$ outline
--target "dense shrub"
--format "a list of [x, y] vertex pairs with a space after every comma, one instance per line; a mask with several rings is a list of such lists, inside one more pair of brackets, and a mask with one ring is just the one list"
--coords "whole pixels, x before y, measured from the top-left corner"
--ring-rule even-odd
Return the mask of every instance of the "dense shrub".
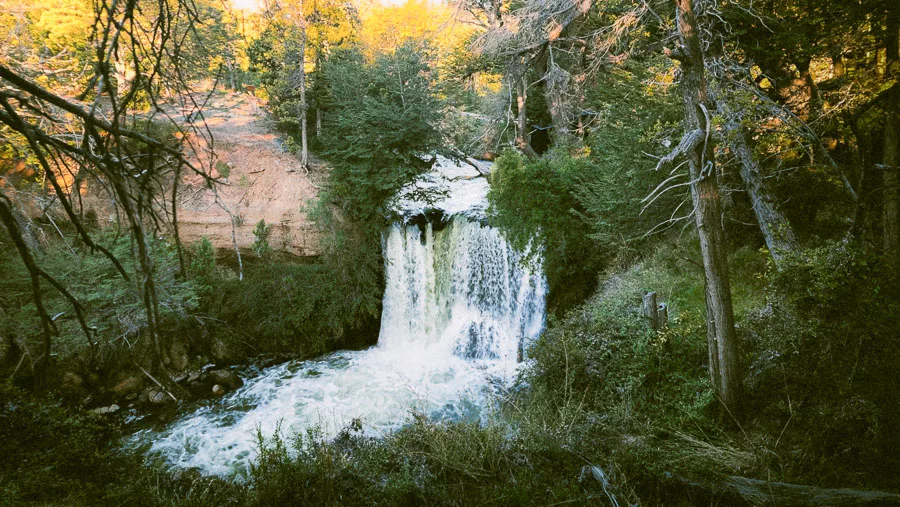
[[145, 467], [143, 457], [121, 450], [122, 427], [117, 420], [63, 408], [52, 397], [25, 392], [4, 384], [0, 389], [0, 504], [9, 505], [211, 505], [242, 504], [243, 491], [233, 485], [213, 478], [202, 478], [188, 474], [178, 477], [166, 472]]
[[600, 483], [584, 473], [586, 462], [583, 454], [570, 451], [558, 445], [546, 445], [547, 439], [532, 440], [509, 433], [504, 425], [493, 423], [436, 423], [415, 415], [409, 426], [396, 433], [378, 439], [359, 435], [353, 424], [331, 442], [324, 441], [315, 430], [289, 438], [278, 435], [271, 439], [260, 439], [261, 454], [253, 471], [252, 483], [254, 502], [263, 505], [478, 505], [498, 502], [504, 505], [531, 505], [557, 502], [588, 503], [608, 498]]
[[331, 246], [323, 257], [304, 263], [273, 259], [247, 262], [242, 281], [224, 271], [214, 280], [212, 293], [204, 300], [203, 308], [223, 324], [214, 326], [214, 332], [230, 344], [232, 351], [250, 355], [262, 353], [291, 353], [307, 357], [327, 352], [339, 347], [356, 347], [373, 343], [377, 337], [383, 287], [383, 266], [379, 239], [338, 229], [326, 244]]
[[814, 480], [839, 484], [851, 483], [895, 489], [900, 488], [894, 471], [900, 469], [900, 401], [896, 393], [900, 355], [896, 317], [900, 311], [900, 281], [883, 260], [845, 243], [834, 243], [803, 251], [785, 263], [781, 271], [769, 270], [768, 306], [754, 314], [748, 323], [755, 339], [748, 343], [748, 354], [754, 359], [748, 373], [753, 413], [759, 414], [759, 423], [771, 433], [781, 433], [780, 448], [798, 452], [779, 452], [787, 473], [799, 480]]
[[[643, 200], [668, 177], [665, 173], [652, 171], [656, 162], [644, 154], [663, 150], [658, 141], [670, 141], [671, 120], [675, 118], [673, 97], [663, 90], [646, 86], [645, 82], [652, 74], [652, 70], [627, 63], [600, 77], [604, 84], [593, 89], [587, 105], [591, 112], [582, 119], [593, 123], [590, 136], [579, 144], [557, 147], [541, 159], [529, 160], [512, 152], [505, 153], [498, 159], [492, 181], [491, 202], [492, 220], [507, 232], [518, 246], [523, 246], [537, 234], [544, 248], [545, 268], [550, 288], [550, 307], [563, 310], [573, 307], [590, 295], [596, 286], [596, 275], [618, 259], [627, 263], [638, 257], [635, 253], [649, 244], [646, 233], [665, 229], [666, 220], [687, 196], [686, 188], [682, 186], [664, 194], [645, 210]], [[642, 98], [638, 107], [626, 98], [636, 95]]]
[[[55, 277], [83, 305], [87, 322], [95, 330], [93, 338], [98, 344], [98, 359], [147, 341], [138, 339], [146, 332], [146, 314], [137, 284], [122, 277], [109, 260], [98, 252], [92, 254], [82, 245], [71, 246], [62, 241], [48, 241], [36, 256], [43, 269]], [[33, 301], [27, 271], [16, 254], [4, 246], [0, 251], [0, 301], [0, 306], [9, 318], [4, 320], [5, 335], [29, 347], [38, 342], [40, 330], [39, 317]], [[179, 266], [174, 246], [164, 241], [147, 238], [155, 270], [155, 280], [159, 301], [161, 332], [173, 332], [198, 309], [198, 296], [195, 284], [180, 277]], [[58, 317], [55, 322], [60, 334], [54, 338], [53, 348], [60, 360], [88, 355], [88, 342], [79, 325], [70, 303], [47, 283], [43, 283], [43, 300], [49, 314]], [[110, 229], [98, 232], [95, 241], [106, 246], [121, 262], [127, 273], [136, 273], [130, 238]]]
[[492, 177], [491, 204], [492, 221], [507, 233], [514, 246], [524, 250], [534, 238], [542, 246], [545, 268], [551, 293], [551, 306], [564, 309], [585, 298], [594, 288], [597, 273], [605, 259], [607, 251], [589, 237], [590, 227], [580, 216], [584, 211], [574, 194], [574, 189], [591, 164], [589, 160], [562, 154], [553, 158], [544, 158], [531, 162], [513, 152], [506, 152], [498, 160]]
[[[585, 410], [602, 414], [603, 424], [624, 431], [650, 423], [658, 425], [677, 424], [685, 417], [697, 416], [711, 399], [705, 364], [707, 359], [705, 320], [693, 307], [694, 291], [703, 289], [693, 275], [693, 265], [666, 266], [666, 253], [659, 253], [636, 268], [607, 280], [597, 294], [559, 321], [553, 322], [531, 350], [534, 361], [528, 375], [531, 387], [549, 392], [548, 399], [562, 403], [579, 402]], [[658, 332], [652, 330], [639, 312], [641, 293], [650, 290], [656, 291], [669, 307], [670, 322], [668, 328]]]

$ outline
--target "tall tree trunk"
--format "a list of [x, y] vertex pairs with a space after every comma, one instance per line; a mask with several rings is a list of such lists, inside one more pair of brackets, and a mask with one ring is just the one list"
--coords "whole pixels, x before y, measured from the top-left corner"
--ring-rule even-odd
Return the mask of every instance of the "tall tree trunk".
[[151, 204], [145, 202], [142, 193], [130, 187], [130, 183], [125, 176], [110, 173], [110, 183], [117, 197], [117, 201], [126, 217], [133, 241], [133, 256], [138, 262], [138, 278], [137, 283], [141, 296], [147, 320], [147, 333], [150, 338], [152, 350], [152, 373], [161, 373], [168, 359], [169, 346], [167, 338], [159, 332], [159, 305], [155, 282], [155, 267], [147, 240], [144, 211]]
[[230, 56], [226, 56], [226, 63], [228, 71], [229, 84], [232, 91], [237, 91], [236, 75], [234, 62]]
[[723, 94], [720, 92], [715, 94], [714, 101], [718, 112], [725, 120], [723, 125], [731, 148], [741, 165], [740, 174], [750, 198], [753, 209], [768, 249], [777, 267], [780, 268], [784, 256], [796, 250], [797, 242], [793, 229], [785, 216], [776, 206], [762, 175], [760, 166], [753, 153], [741, 124], [741, 120], [731, 108]]
[[308, 106], [306, 96], [306, 84], [305, 57], [307, 37], [305, 22], [300, 27], [301, 36], [299, 62], [300, 88], [301, 111], [300, 115], [301, 129], [301, 164], [304, 169], [308, 169], [309, 163], [307, 129], [307, 116]]
[[870, 155], [871, 148], [867, 139], [863, 136], [858, 117], [849, 117], [845, 121], [853, 133], [857, 148], [854, 154], [854, 164], [860, 168], [860, 176], [857, 183], [858, 192], [860, 197], [856, 202], [851, 226], [848, 232], [849, 237], [860, 245], [866, 245], [862, 240], [867, 231], [866, 224], [870, 205], [868, 197], [871, 192], [873, 176], [875, 175], [871, 164]]
[[817, 120], [822, 114], [822, 103], [817, 85], [811, 67], [811, 60], [807, 58], [795, 63], [800, 75], [801, 85], [804, 89], [804, 91], [808, 98], [807, 107], [807, 116], [806, 120], [811, 123]]
[[321, 143], [322, 129], [322, 121], [323, 111], [320, 107], [315, 110], [316, 120], [316, 137]]
[[516, 147], [530, 158], [537, 156], [530, 144], [530, 137], [528, 132], [527, 117], [527, 84], [526, 80], [527, 68], [520, 64], [511, 77], [515, 84], [516, 88], [517, 121], [516, 122], [516, 137], [515, 141]]
[[707, 86], [704, 68], [704, 62], [692, 0], [676, 0], [677, 23], [680, 45], [677, 57], [682, 63], [680, 87], [682, 91], [685, 116], [686, 143], [681, 144], [685, 146], [692, 186], [691, 190], [706, 279], [708, 341], [716, 356], [710, 367], [713, 385], [721, 401], [732, 414], [736, 414], [741, 394], [738, 345], [735, 329], [728, 269], [727, 253], [725, 249], [724, 232], [720, 218], [720, 202], [711, 134], [710, 116], [707, 106]]
[[516, 123], [516, 137], [515, 141], [516, 145], [522, 152], [526, 152], [530, 146], [529, 137], [527, 129], [527, 116], [526, 112], [527, 98], [527, 89], [524, 76], [520, 76], [516, 81], [517, 118]]
[[[900, 123], [900, 83], [895, 83], [889, 91], [885, 103], [884, 149], [883, 156], [884, 173], [883, 220], [883, 246], [886, 254], [896, 268], [900, 263], [900, 174]], [[887, 81], [900, 79], [900, 13], [893, 9], [888, 15], [886, 49], [886, 68], [885, 77]]]
[[572, 131], [571, 127], [573, 114], [570, 95], [571, 75], [554, 63], [552, 43], [548, 43], [540, 56], [533, 59], [535, 70], [543, 77], [538, 81], [543, 89], [548, 113], [552, 124], [554, 145], [560, 145], [570, 138]]
[[845, 77], [846, 70], [845, 65], [844, 58], [843, 54], [839, 50], [831, 56], [832, 62], [832, 77], [837, 79], [841, 79]]
[[183, 251], [183, 246], [180, 237], [178, 222], [177, 207], [178, 201], [177, 196], [178, 188], [181, 182], [181, 173], [182, 167], [180, 164], [176, 166], [173, 181], [171, 202], [172, 224], [177, 256], [179, 264], [179, 274], [182, 279], [186, 279], [187, 275]]

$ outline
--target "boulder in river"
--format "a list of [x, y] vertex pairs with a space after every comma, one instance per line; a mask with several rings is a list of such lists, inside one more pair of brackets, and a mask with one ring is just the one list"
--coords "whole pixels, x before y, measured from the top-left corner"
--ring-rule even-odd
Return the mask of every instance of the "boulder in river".
[[76, 373], [72, 372], [65, 372], [62, 377], [62, 381], [60, 387], [63, 393], [70, 395], [76, 395], [80, 394], [84, 391], [83, 387], [84, 381], [82, 377]]
[[188, 367], [189, 361], [186, 347], [183, 342], [177, 340], [172, 343], [168, 359], [169, 359], [169, 367], [177, 371], [181, 371]]

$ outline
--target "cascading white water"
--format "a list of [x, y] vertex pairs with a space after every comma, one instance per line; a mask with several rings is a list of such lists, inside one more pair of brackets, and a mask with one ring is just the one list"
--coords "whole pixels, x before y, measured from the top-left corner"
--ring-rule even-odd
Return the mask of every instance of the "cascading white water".
[[136, 434], [132, 441], [149, 447], [149, 454], [161, 457], [174, 467], [197, 468], [211, 474], [244, 478], [249, 464], [255, 456], [257, 431], [268, 438], [280, 427], [285, 436], [316, 426], [327, 435], [334, 435], [356, 418], [367, 434], [378, 436], [402, 426], [413, 412], [439, 419], [483, 418], [491, 408], [493, 387], [513, 378], [522, 346], [537, 337], [543, 325], [546, 284], [538, 260], [512, 248], [499, 231], [471, 219], [484, 209], [487, 183], [465, 178], [463, 188], [476, 190], [476, 198], [469, 192], [454, 201], [454, 185], [443, 201], [455, 207], [447, 224], [393, 225], [383, 234], [386, 280], [379, 344], [364, 351], [340, 351], [314, 361], [296, 361], [268, 368], [230, 396], [185, 416], [161, 431], [146, 431]]
[[385, 246], [387, 284], [384, 298], [379, 346], [387, 348], [436, 347], [465, 358], [497, 360], [507, 364], [514, 363], [524, 342], [537, 337], [543, 323], [544, 282], [535, 262], [528, 262], [523, 253], [513, 249], [497, 230], [456, 216], [445, 229], [435, 232], [433, 223], [426, 223], [424, 232], [418, 227], [395, 224], [386, 235]]

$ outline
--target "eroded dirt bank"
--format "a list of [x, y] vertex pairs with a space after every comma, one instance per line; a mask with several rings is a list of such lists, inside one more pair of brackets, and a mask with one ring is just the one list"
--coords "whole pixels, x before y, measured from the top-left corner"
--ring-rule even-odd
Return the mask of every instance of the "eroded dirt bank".
[[[213, 175], [227, 183], [218, 187], [218, 198], [223, 206], [216, 202], [216, 192], [208, 188], [198, 176], [185, 178], [180, 186], [178, 215], [180, 237], [185, 244], [191, 244], [205, 236], [219, 249], [233, 249], [230, 212], [236, 219], [235, 236], [238, 247], [248, 252], [255, 239], [252, 231], [260, 219], [272, 226], [269, 242], [273, 249], [301, 256], [318, 255], [319, 233], [304, 210], [309, 200], [315, 197], [327, 174], [325, 165], [314, 158], [309, 171], [303, 170], [297, 157], [288, 152], [283, 141], [276, 133], [274, 123], [260, 106], [247, 94], [217, 93], [204, 111], [209, 130], [212, 135], [215, 161], [203, 160], [205, 166], [214, 166]], [[203, 143], [198, 158], [205, 158]]]

